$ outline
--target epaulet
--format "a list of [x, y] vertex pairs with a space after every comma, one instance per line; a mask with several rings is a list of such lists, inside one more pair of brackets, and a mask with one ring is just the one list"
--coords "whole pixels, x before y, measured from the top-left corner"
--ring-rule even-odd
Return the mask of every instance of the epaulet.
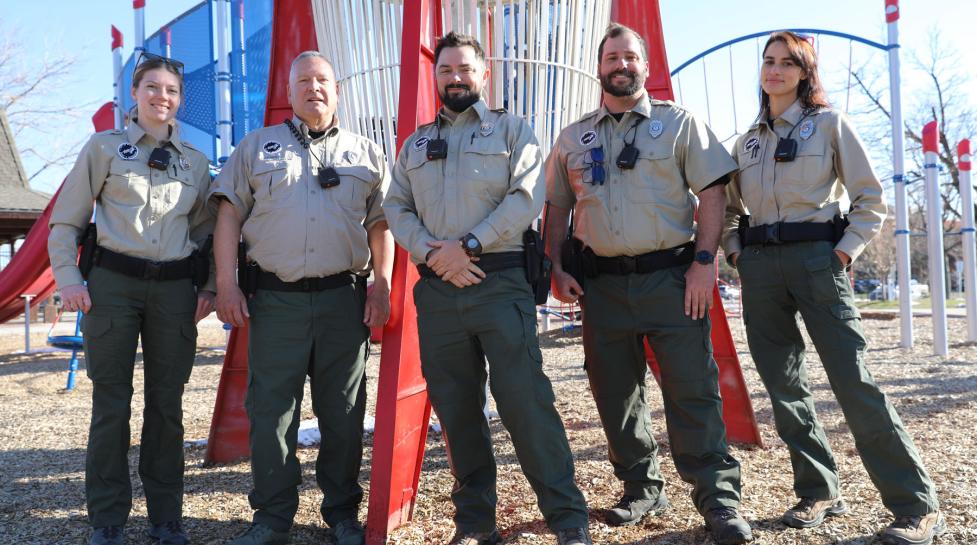
[[503, 114], [508, 113], [508, 110], [505, 108], [498, 108], [489, 110], [495, 113], [499, 113]]
[[685, 112], [689, 112], [689, 110], [683, 106], [673, 101], [669, 100], [664, 100], [649, 98], [650, 106], [660, 106], [673, 108]]
[[107, 129], [109, 130], [100, 131], [95, 133], [96, 136], [119, 136], [125, 134], [125, 131], [121, 129]]
[[435, 122], [433, 121], [431, 122], [425, 123], [417, 126], [415, 130], [420, 130], [420, 129], [435, 125]]
[[181, 143], [184, 147], [200, 152], [200, 150], [190, 143], [186, 141], [182, 140], [181, 139]]

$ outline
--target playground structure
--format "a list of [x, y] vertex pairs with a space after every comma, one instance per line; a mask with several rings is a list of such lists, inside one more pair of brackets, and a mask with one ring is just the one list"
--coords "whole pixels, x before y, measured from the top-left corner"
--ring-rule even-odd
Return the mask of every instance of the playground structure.
[[[113, 54], [116, 58], [115, 107], [107, 103], [95, 117], [97, 131], [121, 125], [128, 106], [129, 78], [140, 50], [176, 57], [186, 64], [187, 106], [179, 113], [188, 138], [218, 164], [249, 128], [276, 123], [291, 115], [285, 88], [289, 63], [300, 50], [319, 49], [334, 60], [342, 89], [340, 120], [346, 127], [380, 143], [391, 162], [399, 146], [417, 126], [434, 118], [437, 104], [431, 76], [435, 38], [452, 29], [473, 34], [484, 44], [493, 76], [485, 95], [491, 107], [504, 107], [530, 121], [544, 150], [549, 148], [560, 129], [599, 103], [595, 56], [596, 44], [608, 20], [619, 21], [639, 31], [649, 42], [652, 72], [645, 86], [654, 98], [672, 99], [672, 79], [695, 58], [669, 74], [657, 1], [625, 0], [314, 0], [310, 2], [259, 0], [210, 0], [193, 8], [148, 38], [142, 39], [144, 1], [136, 0], [136, 43], [132, 57], [122, 63], [122, 36], [113, 28]], [[425, 445], [430, 408], [419, 369], [416, 326], [411, 289], [418, 276], [402, 250], [398, 250], [394, 275], [391, 319], [383, 331], [368, 523], [370, 543], [383, 543], [388, 531], [411, 518]], [[248, 423], [243, 404], [247, 372], [247, 328], [234, 328], [229, 338], [208, 447], [207, 459], [215, 464], [247, 456]], [[9, 266], [0, 273], [0, 322], [12, 318], [23, 310], [22, 294], [34, 294], [38, 302], [55, 290], [46, 254], [48, 207]], [[729, 438], [738, 442], [759, 443], [759, 436], [722, 305], [715, 290], [712, 314], [713, 336]], [[885, 49], [895, 61], [893, 104], [898, 104], [897, 6]], [[897, 217], [902, 189], [902, 219], [905, 223], [905, 187], [896, 179]], [[905, 267], [898, 272], [903, 293], [908, 293], [908, 241]], [[895, 171], [901, 179], [901, 132], [897, 130]], [[912, 312], [902, 312], [903, 332]], [[897, 234], [897, 243], [908, 239], [908, 231]], [[648, 350], [649, 365], [656, 370], [654, 355]]]

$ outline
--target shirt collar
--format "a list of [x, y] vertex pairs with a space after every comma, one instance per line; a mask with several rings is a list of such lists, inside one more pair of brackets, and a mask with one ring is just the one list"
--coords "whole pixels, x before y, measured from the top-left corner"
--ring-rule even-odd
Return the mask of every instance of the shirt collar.
[[[144, 136], [148, 138], [152, 139], [138, 123], [136, 118], [132, 118], [126, 130], [127, 141], [131, 144], [136, 145]], [[179, 125], [173, 122], [170, 126], [170, 133], [168, 141], [180, 154], [185, 154], [186, 152], [179, 134]]]
[[[311, 140], [308, 127], [298, 116], [293, 114], [292, 122], [300, 131], [304, 138]], [[334, 114], [332, 123], [326, 130], [323, 138], [335, 136], [339, 131], [338, 115]]]
[[[630, 111], [636, 114], [646, 118], [650, 117], [651, 113], [651, 109], [650, 98], [645, 90], [639, 100]], [[604, 118], [612, 115], [607, 109], [605, 104], [602, 104], [594, 121], [595, 126], [601, 122]]]
[[[782, 120], [787, 123], [792, 127], [797, 125], [804, 116], [804, 108], [800, 99], [797, 99], [792, 105], [777, 118]], [[767, 120], [769, 116], [769, 109], [765, 108], [755, 123], [751, 127], [751, 129], [767, 124]], [[815, 115], [813, 112], [808, 115]]]
[[[455, 121], [460, 119], [467, 114], [468, 111], [474, 111], [480, 122], [484, 119], [489, 110], [487, 105], [482, 98], [480, 99], [466, 110], [457, 114]], [[443, 105], [438, 114], [439, 116], [444, 118], [446, 121], [451, 122], [450, 118], [444, 114], [444, 108]]]

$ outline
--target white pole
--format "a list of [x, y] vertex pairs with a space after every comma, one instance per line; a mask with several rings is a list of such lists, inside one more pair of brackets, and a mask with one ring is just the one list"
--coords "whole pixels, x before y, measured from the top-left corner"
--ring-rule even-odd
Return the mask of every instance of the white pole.
[[[924, 165], [927, 205], [928, 271], [932, 313], [934, 354], [943, 356], [948, 354], [946, 322], [943, 229], [942, 210], [943, 210], [940, 192], [937, 158], [938, 140], [938, 129], [936, 121], [931, 121], [924, 126], [923, 134]], [[900, 301], [911, 299], [911, 293], [900, 291]]]
[[973, 190], [971, 179], [971, 152], [969, 139], [964, 139], [959, 143], [957, 149], [959, 178], [959, 189], [961, 196], [963, 211], [962, 241], [964, 250], [964, 264], [963, 268], [967, 319], [967, 340], [971, 342], [977, 341], [977, 288], [977, 234], [975, 230]]
[[30, 302], [34, 295], [30, 294], [25, 294], [20, 296], [24, 298], [25, 304], [25, 353], [30, 353]]
[[145, 8], [146, 0], [133, 0], [134, 18], [134, 57], [138, 60], [139, 56], [145, 49]]
[[898, 0], [885, 0], [886, 19], [888, 27], [889, 85], [890, 90], [893, 161], [893, 177], [895, 196], [895, 211], [896, 219], [895, 242], [897, 253], [897, 277], [900, 295], [900, 323], [901, 339], [900, 346], [908, 348], [913, 346], [913, 338], [911, 290], [910, 284], [911, 274], [908, 215], [904, 169], [903, 117], [902, 113], [900, 65], [898, 35], [898, 21], [899, 15]]
[[232, 134], [229, 56], [230, 52], [229, 28], [230, 12], [230, 0], [215, 0], [213, 4], [216, 14], [217, 62], [216, 85], [216, 93], [218, 104], [217, 134], [220, 142], [219, 153], [217, 160], [218, 165], [223, 164], [232, 152], [231, 140]]
[[172, 43], [172, 35], [170, 27], [165, 27], [162, 29], [163, 35], [163, 51], [162, 56], [169, 58], [172, 57], [171, 49]]
[[114, 128], [120, 130], [124, 128], [124, 117], [121, 99], [122, 71], [122, 57], [121, 50], [123, 46], [123, 37], [121, 31], [114, 26], [111, 26], [113, 66], [113, 100], [114, 122]]
[[239, 54], [241, 90], [241, 98], [243, 117], [239, 122], [243, 124], [243, 134], [250, 132], [249, 119], [249, 99], [247, 79], [246, 42], [244, 19], [245, 11], [244, 0], [238, 0], [238, 8], [236, 11], [236, 22], [239, 32]]

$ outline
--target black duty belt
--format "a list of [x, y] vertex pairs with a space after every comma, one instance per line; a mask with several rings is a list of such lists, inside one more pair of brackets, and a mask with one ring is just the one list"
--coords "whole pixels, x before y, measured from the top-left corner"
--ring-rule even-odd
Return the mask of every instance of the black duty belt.
[[365, 278], [350, 272], [344, 272], [322, 277], [305, 278], [291, 282], [282, 281], [276, 274], [260, 269], [257, 273], [257, 289], [262, 290], [293, 292], [317, 292], [349, 285], [355, 282], [366, 282]]
[[841, 228], [832, 221], [820, 223], [814, 222], [779, 222], [740, 229], [740, 241], [742, 246], [775, 244], [810, 241], [822, 241], [837, 242], [843, 232], [847, 222]]
[[[644, 274], [668, 268], [691, 263], [694, 257], [694, 244], [690, 242], [680, 246], [639, 255], [631, 256], [604, 257], [593, 254], [589, 249], [585, 251], [584, 260], [591, 259], [598, 274], [626, 275], [635, 273]], [[591, 255], [588, 259], [587, 254]]]
[[[512, 252], [505, 252], [482, 254], [475, 263], [483, 272], [490, 273], [512, 268], [525, 268], [525, 256], [523, 251], [514, 251]], [[426, 278], [440, 278], [437, 274], [425, 264], [417, 264], [419, 275]]]
[[104, 247], [97, 246], [94, 252], [93, 261], [96, 266], [131, 277], [163, 281], [169, 280], [188, 279], [193, 277], [193, 261], [191, 256], [180, 260], [160, 262], [131, 256], [116, 252]]

